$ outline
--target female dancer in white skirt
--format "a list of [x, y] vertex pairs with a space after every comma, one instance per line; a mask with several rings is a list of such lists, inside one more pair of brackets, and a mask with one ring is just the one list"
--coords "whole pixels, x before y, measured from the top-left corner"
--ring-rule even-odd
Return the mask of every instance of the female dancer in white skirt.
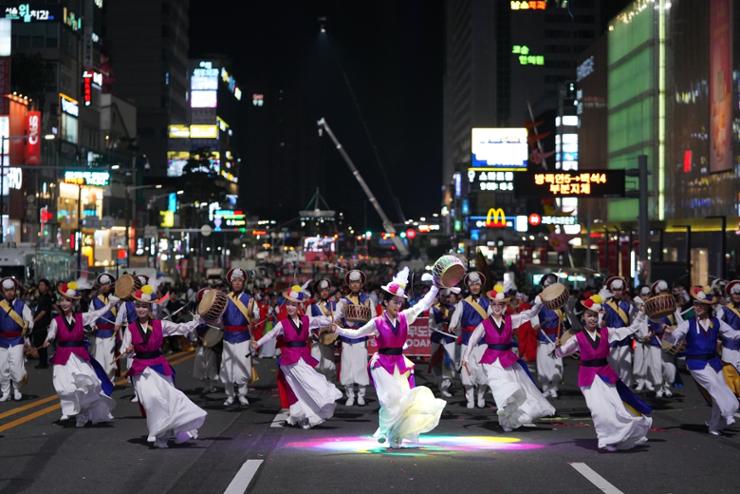
[[43, 347], [47, 347], [56, 339], [57, 349], [51, 361], [53, 365], [53, 386], [59, 396], [62, 414], [60, 420], [65, 421], [74, 415], [77, 427], [83, 427], [89, 422], [95, 423], [107, 422], [113, 419], [111, 412], [115, 404], [110, 396], [112, 385], [102, 367], [92, 359], [84, 343], [84, 326], [91, 323], [111, 309], [118, 302], [109, 302], [100, 309], [85, 313], [74, 313], [74, 307], [80, 296], [76, 282], [59, 283], [57, 287], [60, 298], [58, 305], [63, 313], [51, 320]]
[[508, 300], [504, 293], [504, 286], [498, 283], [487, 295], [490, 301], [489, 308], [490, 316], [478, 325], [472, 335], [466, 351], [462, 357], [463, 365], [468, 367], [472, 352], [482, 338], [486, 339], [487, 347], [480, 361], [488, 380], [488, 385], [492, 392], [496, 403], [499, 423], [506, 433], [523, 425], [531, 425], [535, 419], [555, 414], [555, 410], [539, 390], [526, 369], [526, 364], [520, 362], [512, 350], [514, 330], [524, 322], [536, 316], [543, 306], [537, 298], [533, 307], [518, 314], [504, 315]]
[[340, 335], [352, 338], [375, 335], [378, 343], [378, 351], [370, 360], [370, 372], [380, 404], [379, 417], [379, 426], [374, 436], [381, 444], [388, 440], [391, 448], [400, 448], [404, 439], [416, 443], [419, 434], [431, 431], [437, 426], [446, 401], [434, 397], [432, 391], [426, 387], [415, 387], [414, 376], [414, 364], [403, 355], [403, 348], [407, 338], [408, 328], [420, 314], [431, 307], [438, 293], [438, 288], [434, 285], [419, 302], [409, 309], [401, 310], [406, 299], [405, 290], [408, 278], [408, 268], [404, 268], [390, 283], [381, 288], [386, 292], [385, 309], [383, 315], [373, 319], [358, 329], [334, 328]]
[[313, 427], [332, 417], [335, 409], [335, 401], [342, 397], [342, 393], [320, 373], [314, 369], [319, 362], [311, 356], [309, 345], [310, 329], [330, 326], [332, 322], [329, 316], [311, 316], [298, 313], [311, 296], [296, 284], [284, 294], [286, 310], [288, 317], [279, 322], [257, 342], [252, 341], [252, 351], [256, 352], [262, 345], [282, 335], [284, 343], [278, 363], [289, 388], [288, 396], [289, 410], [288, 424], [306, 429]]
[[147, 442], [158, 448], [168, 448], [168, 439], [173, 438], [177, 444], [197, 438], [198, 430], [204, 423], [207, 413], [196, 405], [174, 386], [174, 372], [161, 351], [164, 337], [178, 335], [188, 336], [200, 323], [200, 318], [196, 315], [192, 321], [180, 324], [161, 320], [152, 320], [151, 310], [152, 304], [157, 303], [154, 286], [145, 285], [134, 293], [137, 320], [129, 324], [122, 337], [121, 354], [125, 355], [134, 352], [133, 361], [129, 370], [129, 375], [132, 379], [136, 394], [146, 415], [148, 432]]
[[[613, 328], [601, 326], [602, 302], [601, 296], [595, 295], [581, 302], [582, 306], [586, 309], [583, 316], [584, 328], [562, 344], [557, 341], [556, 355], [564, 357], [580, 351], [580, 364], [578, 376], [578, 383], [591, 413], [598, 440], [598, 447], [607, 451], [627, 450], [648, 441], [646, 435], [652, 425], [652, 418], [645, 416], [650, 413], [650, 409], [636, 398], [625, 384], [620, 381], [617, 374], [608, 361], [610, 342], [622, 340], [639, 330], [647, 321], [641, 311], [631, 325], [627, 327]], [[626, 402], [635, 412], [631, 413], [625, 404]]]

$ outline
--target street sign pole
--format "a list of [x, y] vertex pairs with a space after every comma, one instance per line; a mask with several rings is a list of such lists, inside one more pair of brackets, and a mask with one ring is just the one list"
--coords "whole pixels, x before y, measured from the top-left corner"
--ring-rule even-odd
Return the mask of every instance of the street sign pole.
[[648, 180], [647, 155], [638, 155], [638, 162], [639, 184], [639, 214], [638, 218], [639, 242], [639, 257], [640, 267], [638, 275], [642, 284], [646, 284], [650, 279], [649, 266], [647, 253], [649, 241], [648, 197]]

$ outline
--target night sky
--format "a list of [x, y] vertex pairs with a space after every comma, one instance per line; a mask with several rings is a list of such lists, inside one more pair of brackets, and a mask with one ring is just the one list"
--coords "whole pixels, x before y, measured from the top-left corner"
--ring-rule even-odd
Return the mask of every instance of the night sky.
[[[380, 222], [353, 176], [327, 137], [318, 137], [316, 121], [324, 116], [393, 221], [402, 219], [391, 194], [395, 195], [406, 218], [428, 215], [439, 210], [441, 197], [443, 39], [443, 5], [441, 0], [378, 0], [371, 2], [309, 1], [234, 2], [211, 0], [191, 0], [191, 57], [222, 53], [232, 58], [232, 70], [244, 94], [238, 125], [238, 148], [245, 163], [241, 172], [241, 205], [248, 213], [285, 221], [297, 216], [318, 186], [331, 207], [344, 212], [349, 224], [379, 228]], [[252, 107], [252, 93], [264, 93], [265, 103], [262, 108]], [[370, 138], [387, 174], [388, 182], [383, 179]], [[326, 17], [326, 34], [321, 34], [318, 17]]]

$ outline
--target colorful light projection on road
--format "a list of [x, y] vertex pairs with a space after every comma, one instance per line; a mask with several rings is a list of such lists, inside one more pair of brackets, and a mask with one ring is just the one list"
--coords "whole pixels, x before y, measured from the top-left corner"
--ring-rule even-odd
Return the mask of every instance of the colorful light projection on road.
[[404, 443], [404, 448], [398, 449], [389, 449], [370, 436], [322, 437], [289, 442], [285, 447], [299, 449], [304, 449], [338, 453], [353, 453], [376, 454], [391, 456], [421, 457], [447, 455], [462, 452], [469, 453], [491, 451], [525, 451], [543, 448], [542, 444], [521, 442], [520, 438], [501, 436], [466, 436], [444, 435], [426, 435], [420, 437], [417, 444]]

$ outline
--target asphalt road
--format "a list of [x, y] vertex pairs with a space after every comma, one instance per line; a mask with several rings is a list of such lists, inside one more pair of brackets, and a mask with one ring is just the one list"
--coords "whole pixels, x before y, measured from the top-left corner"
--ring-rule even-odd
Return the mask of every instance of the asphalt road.
[[[735, 426], [722, 437], [708, 436], [704, 423], [710, 412], [687, 375], [684, 393], [669, 400], [651, 400], [656, 409], [648, 446], [631, 452], [598, 453], [592, 424], [582, 396], [573, 385], [576, 365], [570, 358], [566, 366], [568, 383], [562, 398], [553, 401], [559, 417], [539, 422], [537, 427], [505, 434], [498, 426], [493, 408], [466, 410], [460, 389], [449, 402], [439, 427], [416, 447], [387, 451], [370, 438], [377, 425], [377, 403], [373, 400], [364, 408], [338, 406], [334, 419], [309, 431], [280, 426], [278, 398], [274, 387], [275, 361], [270, 359], [259, 362], [260, 379], [250, 397], [252, 404], [247, 408], [222, 408], [223, 393], [201, 395], [201, 384], [191, 378], [192, 353], [172, 355], [177, 373], [177, 385], [210, 414], [197, 442], [158, 451], [146, 445], [146, 427], [137, 405], [130, 403], [131, 389], [123, 386], [116, 390], [115, 421], [110, 425], [82, 428], [66, 427], [57, 423], [60, 413], [51, 382], [51, 370], [36, 370], [30, 361], [30, 381], [22, 402], [0, 403], [0, 493], [34, 492], [67, 493], [223, 493], [231, 485], [234, 492], [265, 493], [414, 492], [581, 493], [740, 493], [740, 436]], [[426, 363], [417, 366], [417, 384], [426, 382]]]

